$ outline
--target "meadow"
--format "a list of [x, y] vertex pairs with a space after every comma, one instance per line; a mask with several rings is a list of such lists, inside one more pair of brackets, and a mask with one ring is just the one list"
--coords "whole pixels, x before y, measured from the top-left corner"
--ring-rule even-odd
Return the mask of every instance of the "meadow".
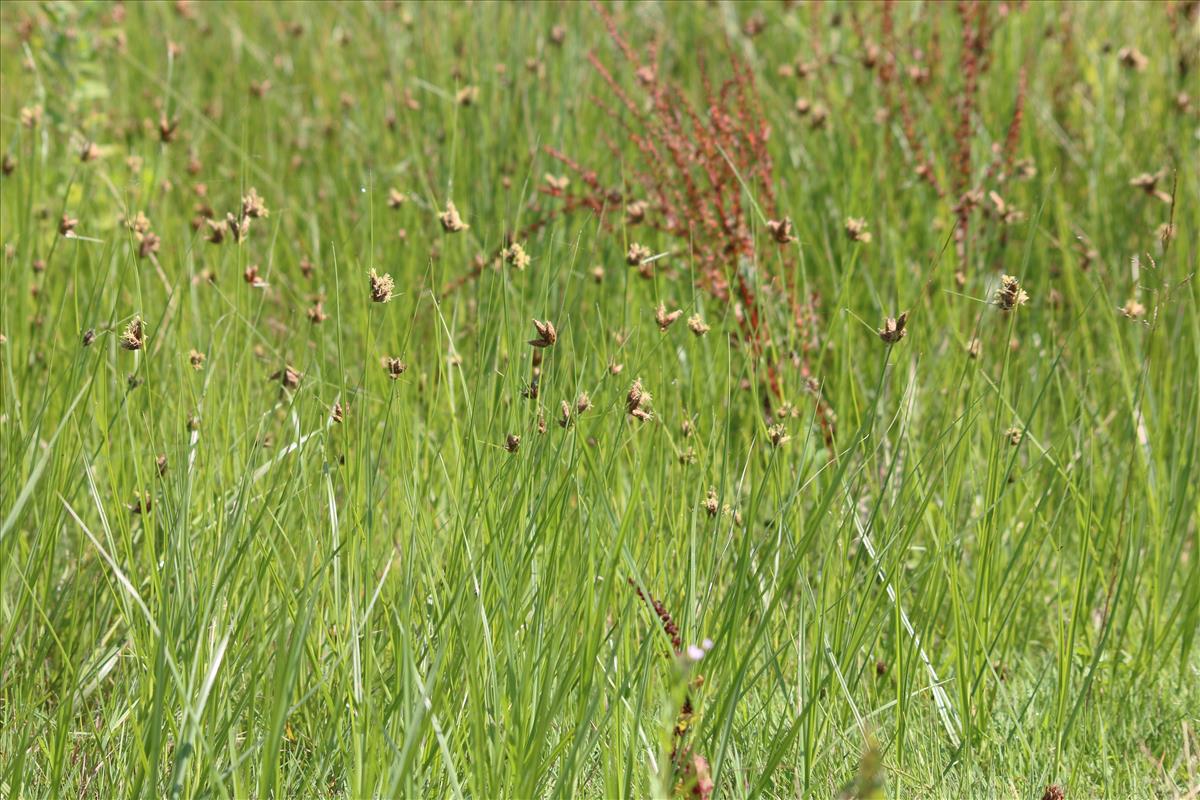
[[1200, 3], [660, 3], [4, 2], [0, 12], [0, 798], [1132, 798], [1200, 796], [1200, 289]]

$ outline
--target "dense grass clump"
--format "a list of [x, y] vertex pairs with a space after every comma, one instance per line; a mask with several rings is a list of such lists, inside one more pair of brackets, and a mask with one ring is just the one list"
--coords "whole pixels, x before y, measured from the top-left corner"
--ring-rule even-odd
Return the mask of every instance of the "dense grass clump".
[[128, 3], [9, 2], [0, 7], [0, 241], [0, 797], [1192, 797], [1200, 786], [1200, 319], [1196, 274], [1200, 234], [1200, 7], [1195, 3], [572, 4]]

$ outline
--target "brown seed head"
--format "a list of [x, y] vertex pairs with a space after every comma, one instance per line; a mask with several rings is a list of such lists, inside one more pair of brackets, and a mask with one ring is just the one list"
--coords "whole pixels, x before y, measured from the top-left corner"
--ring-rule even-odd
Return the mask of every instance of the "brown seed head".
[[444, 230], [448, 233], [457, 233], [467, 230], [470, 226], [463, 221], [457, 209], [452, 201], [447, 201], [445, 210], [439, 217], [440, 222]]
[[242, 199], [242, 216], [252, 218], [264, 218], [269, 216], [269, 212], [263, 200], [258, 194], [255, 188], [251, 187], [246, 195]]
[[1147, 67], [1149, 63], [1148, 57], [1135, 47], [1127, 46], [1119, 49], [1118, 54], [1118, 59], [1123, 67], [1137, 71], [1144, 71]]
[[687, 323], [689, 330], [697, 337], [701, 337], [709, 332], [710, 328], [699, 314], [694, 314], [688, 318]]
[[511, 433], [507, 435], [504, 446], [507, 451], [514, 454], [519, 448], [521, 441], [521, 436]]
[[523, 271], [531, 262], [531, 258], [520, 243], [514, 242], [501, 251], [501, 256], [505, 262], [512, 266], [519, 271]]
[[127, 350], [134, 351], [142, 349], [145, 342], [145, 333], [143, 320], [140, 315], [136, 315], [128, 324], [120, 338], [120, 343], [121, 347]]
[[868, 224], [865, 219], [860, 218], [848, 217], [845, 223], [845, 230], [848, 237], [851, 241], [862, 243], [869, 243], [872, 237], [870, 232], [867, 231]]
[[785, 218], [781, 220], [769, 220], [766, 224], [768, 230], [775, 241], [780, 244], [788, 244], [796, 239], [792, 234], [792, 223], [790, 219]]
[[1042, 796], [1041, 800], [1065, 800], [1065, 794], [1062, 788], [1056, 784], [1048, 785]]
[[296, 390], [304, 374], [289, 365], [285, 365], [285, 367], [273, 373], [270, 377], [271, 380], [279, 381], [284, 388], [288, 390]]
[[631, 266], [640, 267], [653, 255], [649, 248], [635, 242], [630, 245], [627, 254], [627, 263]]
[[883, 328], [879, 329], [878, 334], [885, 343], [892, 344], [897, 342], [906, 335], [907, 312], [903, 312], [896, 318], [886, 318]]
[[382, 364], [390, 378], [394, 380], [399, 378], [407, 369], [407, 364], [399, 358], [393, 357], [383, 357]]
[[720, 504], [715, 487], [710, 487], [707, 492], [703, 502], [703, 506], [706, 512], [709, 517], [716, 517], [720, 510]]
[[205, 354], [194, 349], [191, 349], [189, 353], [189, 362], [193, 370], [199, 371], [203, 369], [206, 358]]
[[1004, 312], [1011, 311], [1028, 302], [1029, 296], [1021, 287], [1017, 278], [1004, 274], [1001, 278], [1001, 285], [996, 294], [996, 305]]
[[566, 428], [571, 424], [572, 420], [571, 405], [566, 400], [562, 400], [560, 406], [560, 411], [558, 423], [561, 427]]
[[575, 405], [577, 415], [578, 414], [582, 414], [592, 407], [592, 402], [589, 396], [585, 391], [577, 397]]
[[407, 196], [395, 188], [389, 189], [387, 202], [388, 206], [393, 209], [400, 209], [407, 201]]
[[82, 347], [88, 347], [95, 341], [96, 335], [96, 331], [93, 329], [88, 329], [82, 336]]
[[390, 274], [386, 273], [382, 275], [378, 274], [375, 269], [371, 269], [369, 275], [370, 291], [371, 301], [378, 303], [386, 303], [391, 299], [394, 286], [394, 282]]
[[769, 427], [768, 432], [768, 436], [772, 446], [778, 448], [790, 441], [791, 437], [787, 433], [785, 426], [781, 424], [776, 424]]
[[639, 200], [629, 203], [626, 207], [626, 221], [628, 225], [635, 225], [644, 221], [649, 207], [645, 201]]
[[529, 344], [536, 348], [546, 348], [554, 345], [557, 340], [557, 333], [553, 323], [548, 320], [544, 322], [534, 319], [533, 323], [538, 335], [536, 338], [529, 340]]
[[64, 213], [61, 218], [58, 227], [59, 233], [65, 237], [73, 237], [75, 228], [78, 224], [78, 219], [72, 218], [68, 214]]
[[655, 319], [660, 331], [664, 332], [682, 315], [682, 311], [677, 309], [668, 313], [664, 304], [660, 303], [655, 312]]

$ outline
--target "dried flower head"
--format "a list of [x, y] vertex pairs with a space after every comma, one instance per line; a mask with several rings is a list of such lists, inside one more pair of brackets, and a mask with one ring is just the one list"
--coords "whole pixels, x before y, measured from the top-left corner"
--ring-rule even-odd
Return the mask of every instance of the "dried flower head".
[[775, 241], [780, 244], [787, 244], [796, 240], [792, 233], [792, 223], [790, 219], [785, 218], [781, 220], [768, 220], [766, 224], [768, 230]]
[[514, 454], [519, 448], [521, 442], [521, 438], [518, 434], [509, 433], [506, 438], [504, 446], [507, 451]]
[[660, 303], [655, 312], [655, 319], [659, 329], [662, 332], [666, 332], [669, 327], [682, 315], [682, 311], [677, 309], [668, 313], [664, 304]]
[[1129, 181], [1130, 186], [1140, 189], [1146, 194], [1157, 198], [1162, 202], [1169, 203], [1173, 201], [1170, 194], [1158, 188], [1158, 183], [1166, 176], [1163, 170], [1156, 173], [1143, 173], [1136, 176]]
[[623, 364], [619, 363], [614, 360], [610, 360], [608, 367], [608, 370], [611, 375], [615, 376], [621, 373], [623, 369]]
[[706, 324], [702, 317], [697, 313], [688, 318], [687, 323], [689, 330], [697, 337], [703, 336], [709, 332], [710, 326]]
[[455, 98], [456, 102], [462, 107], [470, 106], [478, 100], [480, 93], [479, 87], [473, 85], [469, 85], [463, 87], [457, 91]]
[[157, 474], [161, 477], [165, 475], [168, 470], [168, 460], [166, 454], [161, 454], [157, 456], [155, 461]]
[[652, 412], [648, 407], [652, 400], [650, 393], [644, 390], [639, 377], [632, 384], [627, 394], [626, 403], [627, 413], [644, 422], [650, 420], [653, 416]]
[[548, 320], [544, 322], [534, 319], [533, 323], [538, 335], [536, 338], [529, 340], [529, 344], [536, 348], [546, 348], [554, 345], [557, 340], [557, 333], [553, 323]]
[[133, 500], [127, 507], [131, 514], [138, 515], [149, 512], [152, 507], [152, 501], [149, 493], [145, 492], [140, 494], [135, 492], [133, 496]]
[[407, 201], [407, 196], [394, 187], [389, 190], [387, 201], [388, 206], [393, 209], [400, 209]]
[[2, 160], [0, 163], [0, 171], [6, 176], [11, 175], [15, 170], [18, 162], [16, 158], [9, 153], [5, 153]]
[[585, 391], [577, 397], [575, 404], [576, 414], [582, 414], [592, 407], [592, 402], [589, 396]]
[[791, 437], [787, 433], [785, 426], [777, 423], [768, 428], [768, 437], [772, 446], [777, 448], [790, 441]]
[[1135, 47], [1130, 46], [1126, 46], [1119, 49], [1118, 54], [1118, 59], [1123, 67], [1137, 71], [1144, 71], [1147, 67], [1149, 63], [1148, 57]]
[[969, 358], [973, 359], [977, 359], [981, 353], [982, 344], [979, 338], [972, 338], [966, 347], [966, 351]]
[[205, 222], [209, 229], [208, 241], [213, 244], [218, 245], [223, 242], [227, 231], [227, 225], [224, 220], [206, 219]]
[[1042, 796], [1041, 800], [1065, 800], [1065, 794], [1062, 788], [1056, 784], [1052, 784], [1047, 786]]
[[251, 187], [248, 192], [242, 199], [242, 216], [252, 218], [265, 218], [269, 216], [269, 212], [263, 200], [258, 194], [255, 188]]
[[590, 273], [594, 282], [598, 284], [603, 282], [606, 274], [604, 268], [598, 265], [593, 267]]
[[89, 329], [82, 335], [82, 346], [86, 348], [90, 346], [95, 340], [97, 335], [95, 329]]
[[463, 221], [457, 209], [452, 201], [447, 201], [445, 210], [439, 217], [440, 222], [444, 230], [449, 233], [457, 233], [467, 230], [470, 226]]
[[198, 371], [203, 369], [206, 358], [205, 354], [194, 349], [191, 349], [188, 356], [190, 365], [194, 370]]
[[382, 364], [388, 375], [393, 380], [398, 379], [407, 369], [407, 364], [399, 358], [395, 357], [383, 357]]
[[531, 258], [520, 243], [513, 242], [501, 251], [501, 256], [505, 262], [512, 266], [519, 271], [523, 271], [531, 262]]
[[101, 148], [94, 142], [89, 140], [80, 145], [79, 156], [81, 163], [88, 163], [99, 158], [101, 154]]
[[635, 242], [629, 245], [626, 258], [627, 262], [630, 266], [639, 267], [643, 265], [652, 255], [651, 249]]
[[227, 213], [225, 221], [226, 228], [233, 239], [235, 243], [239, 243], [245, 239], [248, 235], [250, 224], [250, 218], [245, 216], [238, 218], [231, 213]]
[[123, 332], [120, 338], [120, 344], [122, 348], [132, 351], [140, 350], [144, 347], [145, 341], [145, 332], [143, 320], [139, 315], [135, 315]]
[[174, 141], [178, 134], [179, 120], [177, 117], [170, 120], [164, 115], [160, 117], [158, 125], [158, 130], [161, 142], [168, 143]]
[[386, 303], [391, 299], [394, 286], [394, 282], [390, 274], [378, 274], [376, 270], [372, 268], [369, 274], [370, 292], [371, 300], [376, 303]]
[[1017, 278], [1005, 274], [1001, 278], [1001, 285], [996, 294], [996, 304], [1001, 310], [1006, 312], [1011, 311], [1028, 302], [1029, 296], [1021, 287]]
[[72, 218], [68, 214], [64, 213], [61, 218], [58, 227], [59, 233], [65, 237], [73, 237], [75, 228], [78, 224], [78, 219]]
[[648, 203], [642, 200], [638, 200], [630, 203], [626, 206], [626, 223], [631, 226], [639, 224], [644, 221], [649, 208]]
[[544, 180], [550, 193], [555, 194], [560, 194], [566, 191], [570, 184], [570, 180], [568, 176], [556, 176], [547, 172], [544, 176]]
[[1131, 297], [1126, 302], [1120, 309], [1121, 313], [1128, 318], [1135, 319], [1142, 317], [1146, 310], [1144, 305], [1135, 298]]
[[709, 517], [716, 517], [720, 510], [720, 504], [715, 487], [710, 487], [707, 492], [704, 500], [702, 504], [706, 512]]
[[870, 243], [872, 237], [871, 233], [867, 231], [868, 224], [865, 219], [860, 218], [848, 217], [845, 222], [845, 231], [848, 237], [852, 241], [862, 243]]
[[1022, 439], [1023, 433], [1022, 428], [1015, 426], [1013, 426], [1006, 430], [1005, 435], [1011, 446], [1015, 446], [1019, 445]]
[[571, 405], [567, 400], [562, 400], [560, 406], [560, 411], [558, 423], [561, 427], [565, 428], [569, 427], [572, 421], [572, 412]]
[[336, 401], [331, 410], [331, 421], [336, 424], [340, 424], [344, 419], [346, 411], [344, 406], [340, 401]]
[[883, 327], [878, 330], [878, 334], [885, 343], [892, 344], [896, 343], [906, 335], [907, 312], [903, 312], [896, 318], [886, 318]]
[[291, 390], [296, 390], [304, 374], [289, 365], [285, 365], [283, 368], [271, 374], [270, 379], [280, 382], [284, 389]]
[[325, 312], [322, 299], [318, 298], [313, 300], [313, 304], [306, 310], [306, 314], [309, 320], [312, 324], [321, 324], [328, 318], [328, 314]]

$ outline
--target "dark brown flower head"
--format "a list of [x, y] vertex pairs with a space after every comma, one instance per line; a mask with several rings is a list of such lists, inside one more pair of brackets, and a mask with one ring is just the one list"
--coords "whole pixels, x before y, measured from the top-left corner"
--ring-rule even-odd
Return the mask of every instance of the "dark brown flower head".
[[479, 87], [473, 85], [469, 85], [463, 87], [457, 91], [455, 98], [457, 103], [461, 106], [466, 107], [472, 105], [478, 100], [480, 93]]
[[1017, 278], [1005, 274], [1001, 278], [1001, 285], [996, 294], [996, 304], [1001, 310], [1006, 312], [1011, 311], [1028, 302], [1029, 296], [1021, 287]]
[[448, 233], [457, 233], [467, 230], [470, 226], [463, 221], [456, 207], [452, 201], [447, 201], [445, 210], [439, 217], [440, 222], [444, 230]]
[[2, 160], [0, 163], [0, 171], [6, 176], [10, 175], [15, 171], [17, 164], [17, 159], [8, 153], [5, 153]]
[[134, 236], [138, 243], [138, 256], [143, 259], [155, 254], [159, 251], [161, 244], [160, 238], [153, 231], [147, 231], [144, 233], [135, 233]]
[[246, 216], [236, 217], [231, 213], [227, 213], [225, 223], [226, 228], [233, 239], [235, 243], [239, 243], [245, 239], [248, 234], [250, 225], [250, 218]]
[[666, 331], [682, 314], [682, 310], [677, 309], [668, 313], [664, 304], [660, 303], [655, 312], [655, 319], [661, 333]]
[[1009, 441], [1010, 445], [1015, 446], [1019, 445], [1023, 436], [1023, 432], [1021, 428], [1016, 426], [1013, 426], [1006, 430], [1005, 435]]
[[194, 349], [189, 351], [189, 363], [194, 370], [198, 371], [203, 369], [206, 358], [205, 354]]
[[343, 422], [345, 415], [345, 408], [341, 402], [335, 402], [331, 410], [331, 421], [336, 424]]
[[407, 201], [407, 196], [394, 187], [389, 190], [387, 201], [388, 206], [393, 209], [400, 209]]
[[894, 344], [904, 337], [907, 333], [906, 326], [908, 312], [903, 312], [896, 318], [886, 318], [884, 325], [877, 333], [885, 343]]
[[627, 262], [630, 266], [641, 267], [652, 255], [650, 249], [636, 242], [630, 245], [626, 256]]
[[869, 243], [872, 238], [871, 233], [867, 231], [868, 224], [865, 219], [860, 218], [848, 217], [845, 223], [845, 230], [848, 237], [851, 241], [862, 243]]
[[132, 501], [127, 507], [131, 514], [138, 515], [149, 512], [152, 507], [152, 501], [149, 493], [142, 493], [140, 494], [135, 492]]
[[120, 338], [120, 344], [122, 348], [132, 351], [141, 350], [145, 343], [145, 333], [143, 320], [139, 315], [135, 315], [134, 317], [128, 324]]
[[966, 351], [969, 358], [973, 359], [977, 359], [981, 353], [982, 345], [980, 338], [972, 338], [966, 347]]
[[211, 244], [219, 245], [224, 241], [227, 230], [226, 222], [213, 219], [206, 219], [205, 222], [210, 230], [207, 239]]
[[766, 225], [773, 239], [780, 244], [787, 244], [796, 240], [792, 233], [792, 223], [790, 219], [785, 218], [781, 220], [769, 220]]
[[641, 200], [630, 202], [626, 207], [626, 223], [631, 226], [639, 224], [644, 221], [649, 207], [647, 202]]
[[1161, 170], [1155, 174], [1147, 173], [1143, 173], [1136, 176], [1129, 181], [1130, 186], [1141, 189], [1147, 195], [1155, 197], [1165, 203], [1173, 202], [1170, 194], [1158, 188], [1158, 184], [1165, 176], [1165, 171]]
[[375, 269], [371, 269], [369, 274], [370, 290], [371, 300], [376, 303], [386, 303], [391, 299], [394, 286], [394, 282], [390, 274], [386, 273], [382, 275], [378, 274]]
[[1065, 800], [1065, 794], [1062, 788], [1056, 784], [1051, 784], [1046, 787], [1041, 800]]
[[768, 428], [768, 437], [772, 446], [778, 448], [790, 441], [791, 437], [787, 432], [784, 425], [778, 423]]
[[710, 327], [699, 314], [693, 314], [687, 321], [688, 329], [697, 337], [701, 337], [709, 333]]
[[514, 454], [519, 448], [521, 441], [521, 436], [511, 433], [507, 435], [504, 446], [507, 451]]
[[78, 224], [78, 219], [72, 218], [68, 214], [64, 213], [61, 218], [58, 227], [59, 233], [65, 237], [73, 237], [75, 228]]
[[720, 504], [715, 487], [710, 487], [703, 502], [703, 506], [708, 516], [712, 517], [716, 517], [720, 510]]
[[602, 266], [596, 265], [590, 272], [591, 276], [594, 282], [598, 284], [603, 282], [606, 274], [604, 269]]
[[558, 423], [561, 427], [565, 428], [569, 427], [572, 421], [572, 412], [571, 405], [567, 400], [562, 400], [560, 406], [560, 413]]
[[89, 329], [82, 335], [82, 347], [89, 347], [95, 340], [97, 335], [95, 329]]
[[166, 454], [160, 454], [156, 459], [156, 469], [159, 476], [164, 476], [168, 470], [168, 460]]
[[1123, 67], [1137, 71], [1144, 71], [1147, 67], [1149, 63], [1148, 57], [1135, 47], [1127, 46], [1119, 49], [1118, 54], [1118, 59]]
[[248, 192], [242, 199], [242, 216], [250, 218], [265, 218], [269, 216], [269, 212], [262, 198], [258, 194], [255, 188], [251, 187]]
[[159, 118], [158, 129], [160, 140], [164, 143], [170, 143], [176, 139], [178, 132], [179, 120], [177, 117], [170, 120], [164, 115]]
[[536, 338], [529, 340], [529, 344], [536, 348], [546, 348], [554, 345], [557, 340], [557, 333], [553, 323], [548, 320], [544, 322], [534, 319], [533, 323], [538, 335]]
[[99, 158], [101, 151], [98, 145], [94, 142], [89, 140], [83, 143], [80, 147], [79, 155], [81, 163], [88, 163]]
[[303, 378], [303, 374], [289, 365], [285, 365], [285, 367], [271, 374], [270, 379], [280, 382], [283, 387], [288, 390], [295, 390]]
[[576, 413], [581, 415], [592, 407], [592, 402], [589, 396], [585, 391], [577, 397], [575, 405]]
[[406, 363], [399, 358], [393, 357], [383, 357], [382, 364], [389, 377], [394, 380], [399, 378], [408, 368]]
[[649, 392], [645, 391], [639, 378], [634, 381], [627, 394], [626, 407], [628, 413], [641, 421], [647, 421], [651, 419], [653, 414], [649, 408], [652, 398]]
[[324, 311], [323, 302], [319, 297], [314, 300], [312, 305], [306, 310], [306, 314], [309, 320], [312, 324], [321, 324], [328, 318], [328, 314]]

